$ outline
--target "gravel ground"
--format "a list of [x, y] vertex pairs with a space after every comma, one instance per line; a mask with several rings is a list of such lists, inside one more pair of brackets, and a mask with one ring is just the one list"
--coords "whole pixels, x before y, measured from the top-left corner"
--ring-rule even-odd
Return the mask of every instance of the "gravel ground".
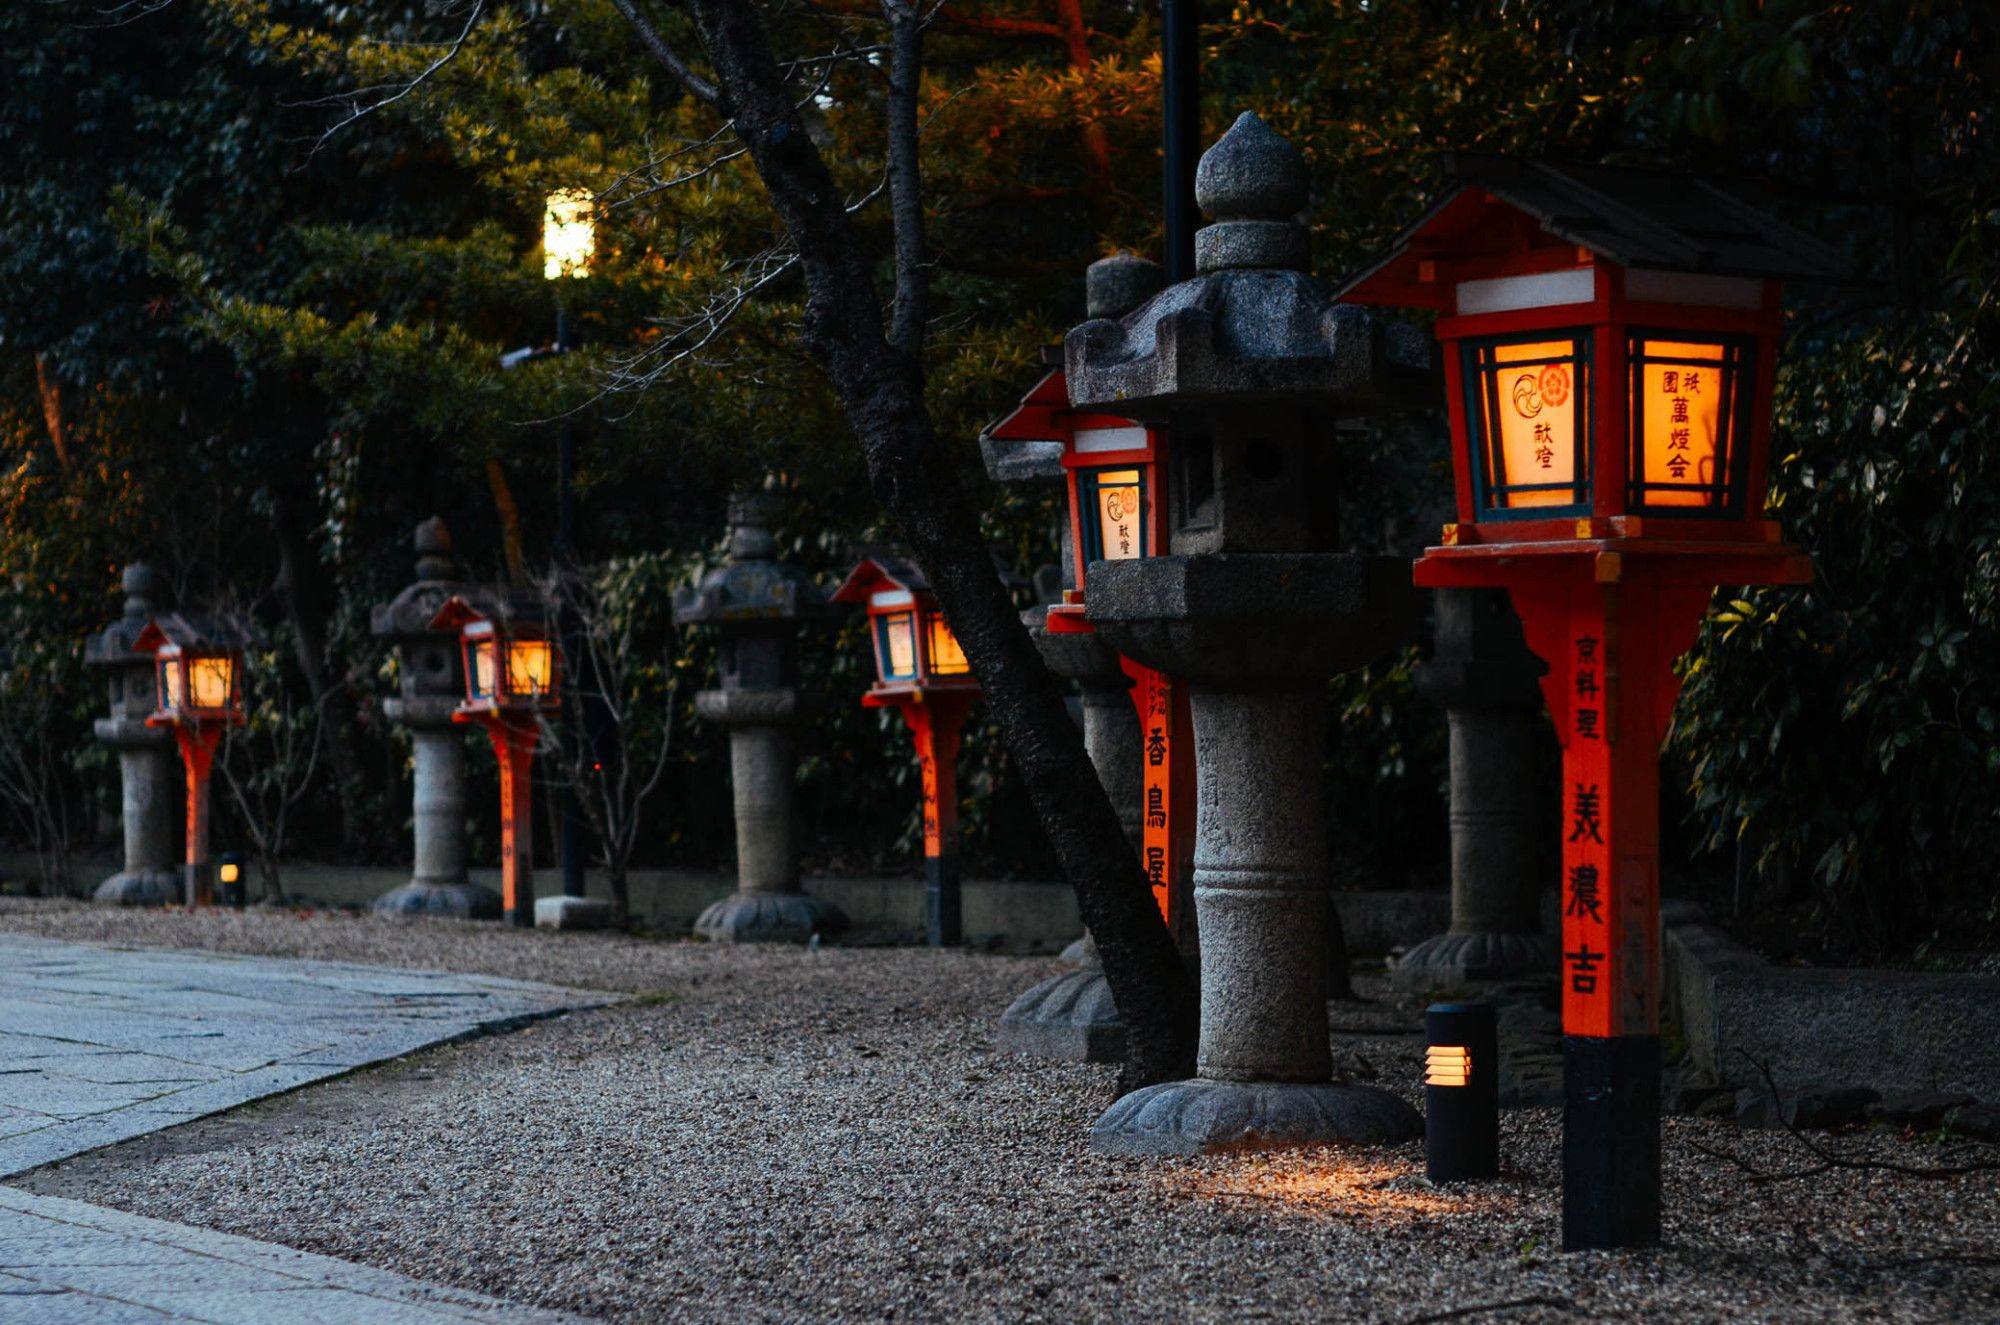
[[[2000, 1185], [1991, 1173], [1936, 1182], [1850, 1169], [1757, 1184], [1697, 1146], [1728, 1150], [1766, 1171], [1806, 1170], [1812, 1162], [1788, 1136], [1678, 1118], [1666, 1127], [1666, 1245], [1636, 1253], [1558, 1253], [1558, 1116], [1546, 1109], [1504, 1115], [1505, 1181], [1438, 1191], [1423, 1183], [1421, 1148], [1171, 1161], [1108, 1161], [1086, 1153], [1083, 1131], [1109, 1098], [1110, 1070], [1013, 1058], [992, 1049], [992, 1023], [1011, 996], [1050, 968], [1045, 961], [890, 949], [740, 949], [332, 916], [139, 914], [6, 901], [0, 927], [74, 938], [445, 967], [637, 992], [633, 1002], [435, 1051], [37, 1172], [25, 1187], [247, 1235], [527, 1302], [629, 1320], [1441, 1320], [2000, 1320]], [[1877, 1132], [1831, 1138], [1841, 1152], [1927, 1166], [1964, 1160], [1957, 1148]], [[1340, 1044], [1399, 1087], [1417, 1080], [1420, 1041], [1403, 1034], [1343, 1037]], [[1340, 1024], [1409, 1028], [1408, 1009], [1339, 1007]]]

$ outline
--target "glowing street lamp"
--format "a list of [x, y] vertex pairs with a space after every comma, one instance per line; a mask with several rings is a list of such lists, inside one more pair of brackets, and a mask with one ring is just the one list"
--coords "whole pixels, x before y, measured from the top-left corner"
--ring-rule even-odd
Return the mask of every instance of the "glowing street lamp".
[[1812, 564], [1761, 514], [1769, 466], [1772, 384], [1782, 329], [1781, 279], [1842, 280], [1839, 256], [1709, 183], [1692, 177], [1459, 156], [1448, 161], [1453, 187], [1379, 259], [1345, 286], [1345, 301], [1433, 308], [1444, 347], [1458, 518], [1415, 566], [1424, 587], [1507, 588], [1532, 648], [1549, 666], [1541, 685], [1563, 749], [1562, 1001], [1565, 1038], [1564, 1245], [1570, 1249], [1645, 1245], [1659, 1232], [1659, 1084], [1658, 751], [1679, 685], [1671, 664], [1690, 646], [1716, 585], [1806, 583]]
[[455, 596], [445, 603], [431, 624], [433, 630], [460, 632], [466, 697], [453, 712], [453, 721], [483, 726], [492, 742], [500, 772], [502, 839], [502, 907], [506, 922], [523, 927], [533, 924], [532, 855], [533, 851], [532, 764], [543, 721], [561, 707], [561, 680], [555, 643], [540, 623], [520, 613], [501, 621], [483, 614], [463, 599]]
[[871, 548], [830, 599], [834, 602], [865, 606], [877, 678], [862, 700], [863, 706], [896, 708], [910, 727], [919, 759], [922, 780], [927, 940], [931, 946], [954, 946], [962, 942], [962, 889], [958, 845], [956, 763], [964, 720], [981, 687], [923, 575], [905, 554], [893, 549]]
[[195, 623], [177, 614], [152, 619], [134, 640], [134, 650], [154, 655], [159, 708], [146, 719], [147, 725], [171, 730], [184, 764], [186, 793], [185, 902], [189, 907], [214, 905], [213, 863], [210, 859], [210, 781], [214, 756], [226, 729], [245, 722], [241, 685], [243, 654], [236, 633], [217, 626]]
[[1431, 1005], [1425, 1012], [1426, 1051], [1425, 1090], [1427, 1176], [1433, 1183], [1492, 1178], [1498, 1174], [1498, 1076], [1497, 1013], [1492, 1002]]
[[544, 278], [551, 281], [567, 278], [582, 279], [589, 275], [594, 253], [595, 229], [595, 200], [591, 190], [565, 187], [548, 193], [545, 198], [543, 224]]

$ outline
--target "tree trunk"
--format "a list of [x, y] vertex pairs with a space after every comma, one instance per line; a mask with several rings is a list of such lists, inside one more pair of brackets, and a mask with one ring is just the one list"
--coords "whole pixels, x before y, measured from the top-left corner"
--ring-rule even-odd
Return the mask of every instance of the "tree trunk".
[[1191, 984], [1117, 816], [1092, 767], [1054, 679], [1041, 662], [994, 567], [976, 517], [934, 432], [917, 359], [889, 343], [871, 268], [828, 170], [798, 117], [755, 7], [736, 0], [685, 0], [714, 69], [725, 114], [748, 150], [800, 254], [808, 295], [803, 331], [805, 348], [827, 373], [864, 451], [873, 490], [901, 530], [967, 654], [1046, 833], [1076, 893], [1082, 919], [1097, 941], [1107, 979], [1127, 1026], [1128, 1054], [1120, 1082], [1125, 1089], [1192, 1074], [1196, 1004]]

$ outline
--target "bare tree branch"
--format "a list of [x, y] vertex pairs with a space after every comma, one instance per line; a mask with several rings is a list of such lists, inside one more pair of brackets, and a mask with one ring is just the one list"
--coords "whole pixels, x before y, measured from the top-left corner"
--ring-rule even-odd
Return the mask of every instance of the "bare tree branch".
[[636, 0], [612, 0], [613, 4], [625, 18], [649, 53], [694, 97], [713, 108], [726, 111], [720, 90], [697, 74], [674, 52], [648, 18], [639, 10]]
[[337, 134], [358, 121], [409, 97], [457, 58], [484, 12], [488, 0], [473, 0], [465, 24], [440, 55], [412, 79], [400, 84], [380, 84], [301, 104], [308, 106], [345, 104], [351, 108], [344, 118], [321, 133], [308, 153], [308, 160]]

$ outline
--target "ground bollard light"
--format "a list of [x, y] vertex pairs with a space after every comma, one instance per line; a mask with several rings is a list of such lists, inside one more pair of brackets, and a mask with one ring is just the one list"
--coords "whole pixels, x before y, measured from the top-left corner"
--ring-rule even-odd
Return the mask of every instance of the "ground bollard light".
[[243, 861], [239, 854], [227, 853], [217, 858], [217, 878], [219, 898], [222, 905], [241, 910], [247, 906], [247, 885], [243, 875]]
[[1450, 188], [1380, 259], [1345, 284], [1345, 301], [1433, 308], [1444, 351], [1458, 518], [1415, 565], [1415, 583], [1430, 588], [1506, 588], [1531, 648], [1549, 668], [1540, 683], [1563, 753], [1561, 1006], [1564, 1034], [1564, 1246], [1572, 1250], [1656, 1243], [1660, 1226], [1660, 975], [1657, 756], [1679, 686], [1672, 663], [1691, 646], [1716, 585], [1807, 583], [1812, 565], [1762, 513], [1769, 475], [1772, 385], [1783, 327], [1781, 280], [1844, 281], [1839, 255], [1698, 177], [1461, 155], [1446, 159]]
[[560, 708], [561, 676], [555, 643], [542, 623], [522, 613], [500, 621], [481, 613], [461, 598], [446, 601], [431, 624], [437, 630], [457, 629], [463, 649], [465, 696], [453, 713], [453, 721], [485, 727], [499, 764], [502, 807], [502, 915], [509, 924], [526, 927], [533, 924], [533, 869], [532, 762], [539, 743], [542, 721]]
[[1437, 1183], [1492, 1178], [1498, 1173], [1497, 1015], [1493, 1003], [1434, 1004], [1425, 1011], [1426, 1054], [1425, 1093], [1427, 1177]]
[[184, 899], [187, 906], [212, 906], [215, 901], [214, 863], [209, 856], [210, 824], [210, 779], [214, 757], [226, 729], [245, 722], [242, 689], [243, 653], [232, 632], [216, 625], [199, 626], [175, 613], [148, 623], [135, 640], [135, 650], [154, 654], [158, 710], [146, 719], [147, 725], [171, 730], [181, 754], [185, 772], [186, 822], [184, 865]]

